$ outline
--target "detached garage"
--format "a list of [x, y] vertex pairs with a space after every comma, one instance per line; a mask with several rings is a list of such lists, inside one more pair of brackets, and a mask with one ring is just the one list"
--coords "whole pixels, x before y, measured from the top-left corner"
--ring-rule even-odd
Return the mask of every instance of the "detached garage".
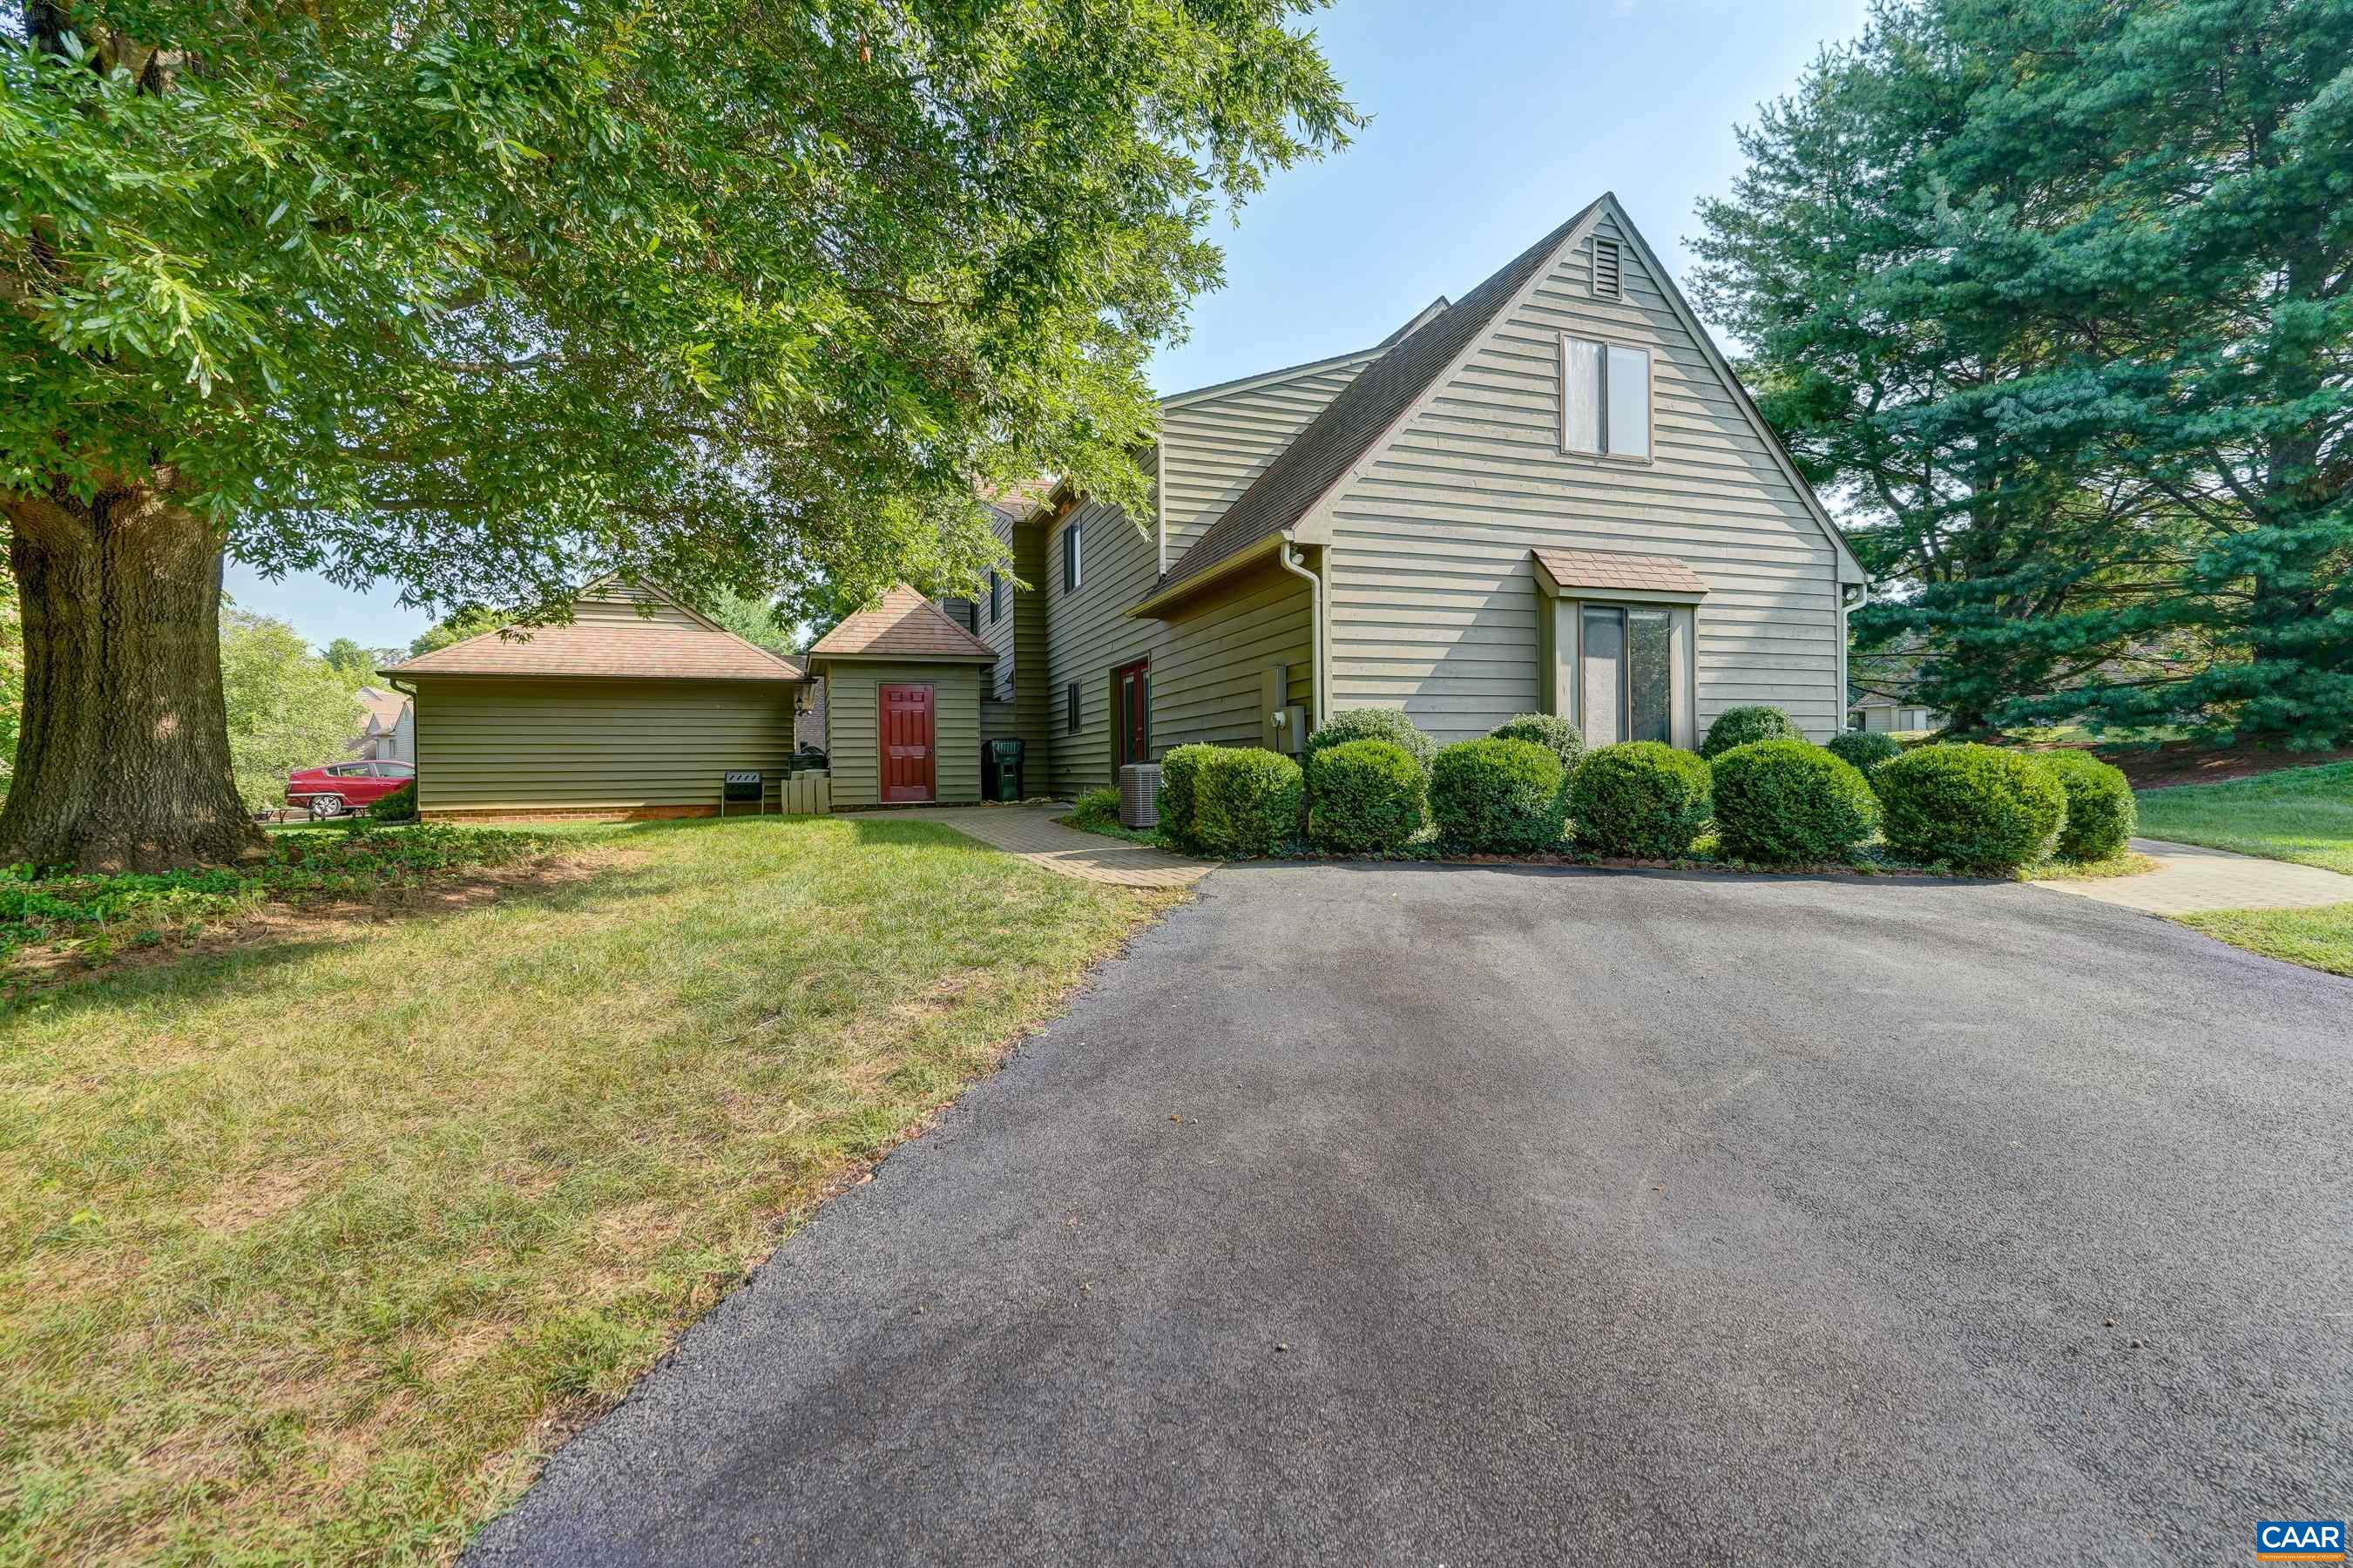
[[807, 679], [800, 664], [752, 645], [656, 590], [600, 584], [577, 600], [572, 624], [484, 634], [388, 668], [385, 673], [413, 696], [420, 813], [430, 819], [563, 815], [628, 819], [714, 815], [725, 772], [757, 770], [781, 780], [794, 751], [794, 716]]

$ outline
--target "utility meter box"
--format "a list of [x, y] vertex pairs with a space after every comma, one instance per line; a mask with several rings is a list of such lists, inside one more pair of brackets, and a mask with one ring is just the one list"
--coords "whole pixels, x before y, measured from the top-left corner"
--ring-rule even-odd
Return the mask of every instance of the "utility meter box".
[[1287, 705], [1272, 710], [1270, 716], [1271, 740], [1271, 749], [1295, 756], [1301, 752], [1306, 735], [1306, 710], [1301, 705]]

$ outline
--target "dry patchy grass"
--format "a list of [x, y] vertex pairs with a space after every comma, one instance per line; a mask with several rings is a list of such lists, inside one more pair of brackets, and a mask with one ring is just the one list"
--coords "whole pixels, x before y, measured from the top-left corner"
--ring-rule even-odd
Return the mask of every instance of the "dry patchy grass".
[[934, 826], [833, 817], [661, 826], [578, 836], [598, 860], [585, 879], [515, 885], [419, 919], [333, 921], [19, 998], [0, 1018], [0, 1561], [445, 1560], [525, 1482], [546, 1447], [617, 1394], [816, 1204], [923, 1124], [1021, 1033], [1050, 1015], [1083, 973], [1172, 900], [1052, 877]]

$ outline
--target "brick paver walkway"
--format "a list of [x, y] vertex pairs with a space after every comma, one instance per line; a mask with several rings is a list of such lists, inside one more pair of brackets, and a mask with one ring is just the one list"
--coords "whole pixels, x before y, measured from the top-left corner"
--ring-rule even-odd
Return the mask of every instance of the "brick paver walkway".
[[2324, 868], [2153, 839], [2133, 838], [2130, 847], [2162, 862], [2160, 870], [2137, 876], [2094, 880], [2053, 880], [2037, 885], [2162, 916], [2218, 910], [2309, 907], [2353, 901], [2353, 879]]
[[995, 805], [921, 808], [891, 813], [895, 816], [941, 824], [1065, 876], [1131, 888], [1172, 889], [1189, 886], [1214, 868], [1214, 863], [1195, 860], [1150, 847], [1069, 828], [1053, 820], [1069, 810], [1068, 805]]

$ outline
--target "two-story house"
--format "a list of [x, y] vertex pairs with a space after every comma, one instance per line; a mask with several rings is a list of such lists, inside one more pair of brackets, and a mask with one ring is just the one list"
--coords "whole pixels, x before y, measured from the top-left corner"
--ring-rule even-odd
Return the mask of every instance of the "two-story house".
[[1027, 741], [1031, 788], [1075, 793], [1187, 741], [1288, 747], [1328, 711], [1395, 706], [1440, 742], [1479, 735], [1516, 712], [1567, 714], [1595, 744], [1643, 737], [1691, 747], [1725, 707], [1774, 702], [1818, 738], [1835, 733], [1846, 715], [1845, 616], [1864, 586], [1863, 572], [1649, 245], [1607, 194], [1454, 302], [1440, 299], [1373, 346], [1163, 398], [1154, 515], [1140, 520], [1060, 488], [997, 500], [997, 527], [1012, 565], [955, 617], [906, 589], [818, 644], [810, 665], [835, 679], [828, 712], [838, 804], [977, 798], [979, 740], [1008, 733]]

